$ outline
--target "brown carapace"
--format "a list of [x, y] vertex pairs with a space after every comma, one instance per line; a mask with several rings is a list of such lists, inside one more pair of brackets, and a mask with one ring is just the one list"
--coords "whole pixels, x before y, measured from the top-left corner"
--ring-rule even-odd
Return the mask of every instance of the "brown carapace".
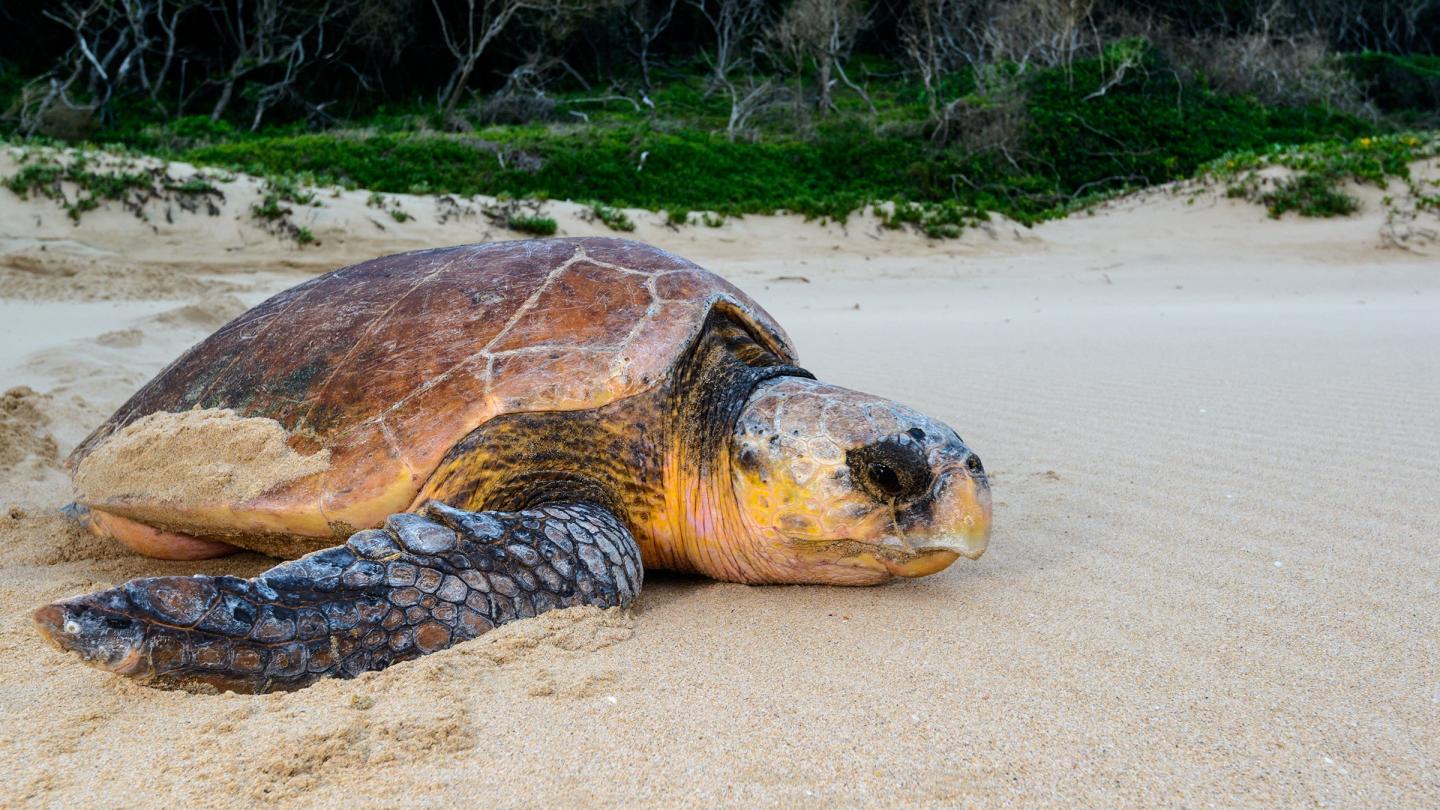
[[555, 239], [463, 246], [388, 256], [329, 273], [275, 296], [230, 323], [167, 367], [79, 446], [68, 460], [78, 494], [73, 512], [93, 530], [160, 559], [200, 559], [244, 548], [296, 559], [248, 581], [230, 577], [151, 578], [45, 606], [34, 617], [43, 636], [95, 666], [163, 685], [199, 683], [246, 691], [295, 688], [325, 676], [347, 677], [455, 644], [507, 621], [566, 605], [625, 605], [639, 593], [643, 567], [683, 570], [739, 582], [865, 584], [938, 572], [960, 556], [979, 557], [989, 540], [990, 496], [984, 468], [952, 429], [897, 403], [818, 382], [801, 368], [785, 331], [751, 299], [718, 276], [672, 254], [636, 242], [608, 239]]

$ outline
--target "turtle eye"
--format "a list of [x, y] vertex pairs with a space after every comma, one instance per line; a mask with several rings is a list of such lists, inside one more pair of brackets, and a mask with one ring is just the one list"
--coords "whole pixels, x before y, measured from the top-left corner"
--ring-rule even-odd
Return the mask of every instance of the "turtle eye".
[[920, 497], [929, 491], [933, 478], [925, 453], [916, 442], [888, 437], [879, 441], [848, 451], [846, 458], [847, 465], [860, 486], [872, 497], [881, 502], [910, 501]]
[[892, 498], [898, 497], [904, 489], [899, 476], [892, 468], [880, 463], [871, 463], [866, 469], [866, 476], [876, 487]]

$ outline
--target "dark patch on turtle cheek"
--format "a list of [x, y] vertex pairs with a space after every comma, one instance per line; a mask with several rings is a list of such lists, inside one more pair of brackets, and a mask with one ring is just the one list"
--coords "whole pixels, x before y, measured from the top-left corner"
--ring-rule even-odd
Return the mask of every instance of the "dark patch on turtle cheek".
[[908, 504], [894, 506], [894, 513], [895, 522], [899, 530], [905, 534], [920, 532], [928, 532], [933, 523], [936, 498], [934, 489], [921, 498]]
[[932, 489], [934, 474], [926, 454], [918, 444], [908, 441], [903, 436], [898, 440], [891, 436], [860, 447], [850, 448], [846, 453], [846, 465], [857, 485], [878, 503], [913, 504], [923, 499], [933, 499]]
[[759, 451], [752, 446], [745, 446], [736, 456], [736, 462], [741, 471], [754, 476], [762, 476], [764, 471]]

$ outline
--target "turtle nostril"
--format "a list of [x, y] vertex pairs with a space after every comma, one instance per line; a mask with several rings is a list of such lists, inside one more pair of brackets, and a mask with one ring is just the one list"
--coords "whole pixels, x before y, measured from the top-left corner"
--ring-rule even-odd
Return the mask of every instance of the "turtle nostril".
[[966, 458], [965, 467], [973, 474], [979, 475], [984, 473], [984, 468], [978, 456], [973, 453]]

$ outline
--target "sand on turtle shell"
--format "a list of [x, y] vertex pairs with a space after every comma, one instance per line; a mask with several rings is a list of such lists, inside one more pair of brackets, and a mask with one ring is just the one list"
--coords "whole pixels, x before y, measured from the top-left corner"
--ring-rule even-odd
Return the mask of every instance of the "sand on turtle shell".
[[74, 479], [77, 498], [91, 504], [117, 499], [131, 499], [158, 502], [207, 504], [248, 502], [277, 487], [326, 470], [329, 465], [329, 449], [305, 456], [287, 445], [288, 433], [275, 419], [241, 416], [229, 409], [196, 409], [182, 412], [150, 414], [125, 427], [96, 447], [78, 466]]

